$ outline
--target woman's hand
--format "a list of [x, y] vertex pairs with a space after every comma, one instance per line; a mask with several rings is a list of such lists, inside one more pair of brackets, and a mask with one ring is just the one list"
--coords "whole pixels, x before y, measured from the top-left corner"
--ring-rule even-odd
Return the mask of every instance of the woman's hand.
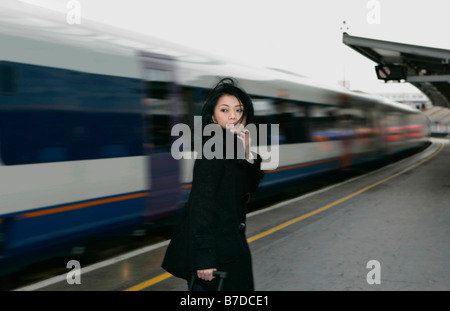
[[237, 134], [237, 136], [241, 141], [244, 147], [245, 153], [245, 159], [250, 159], [251, 153], [250, 154], [251, 139], [249, 130], [244, 128], [245, 127], [241, 124], [239, 124], [236, 129], [233, 130], [233, 132]]
[[198, 270], [197, 273], [198, 278], [208, 281], [210, 281], [214, 278], [216, 278], [213, 276], [213, 272], [217, 270], [216, 268], [212, 268], [214, 269], [210, 269]]

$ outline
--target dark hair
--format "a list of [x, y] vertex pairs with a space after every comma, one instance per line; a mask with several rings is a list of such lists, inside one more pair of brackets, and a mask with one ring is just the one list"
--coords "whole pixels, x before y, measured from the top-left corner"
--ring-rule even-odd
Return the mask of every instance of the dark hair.
[[222, 78], [217, 84], [208, 94], [206, 98], [205, 102], [202, 108], [202, 126], [204, 127], [208, 124], [213, 123], [212, 118], [214, 113], [214, 109], [220, 97], [224, 95], [231, 95], [236, 97], [243, 106], [243, 113], [239, 122], [246, 118], [246, 123], [249, 124], [253, 122], [254, 115], [254, 111], [253, 104], [249, 95], [245, 91], [238, 87], [236, 81], [231, 78]]

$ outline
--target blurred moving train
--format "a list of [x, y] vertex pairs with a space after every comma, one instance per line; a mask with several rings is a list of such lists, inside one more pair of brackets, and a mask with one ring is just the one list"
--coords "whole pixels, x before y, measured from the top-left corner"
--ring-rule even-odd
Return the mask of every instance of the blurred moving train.
[[61, 14], [19, 3], [7, 0], [1, 3], [10, 5], [0, 11], [0, 267], [28, 259], [30, 254], [58, 245], [121, 228], [138, 226], [147, 221], [155, 221], [177, 213], [188, 196], [192, 177], [193, 160], [175, 160], [171, 154], [171, 143], [178, 138], [171, 135], [172, 126], [181, 122], [193, 127], [194, 115], [199, 115], [206, 94], [220, 77], [231, 76], [253, 97], [257, 124], [279, 124], [279, 164], [273, 167], [264, 162], [265, 176], [253, 201], [270, 189], [280, 189], [292, 182], [323, 174], [324, 178], [335, 170], [377, 160], [428, 144], [429, 121], [423, 113], [397, 103], [365, 94], [321, 85], [291, 73], [263, 68], [256, 68], [222, 59], [157, 39], [153, 39], [83, 20], [82, 25], [69, 25]]

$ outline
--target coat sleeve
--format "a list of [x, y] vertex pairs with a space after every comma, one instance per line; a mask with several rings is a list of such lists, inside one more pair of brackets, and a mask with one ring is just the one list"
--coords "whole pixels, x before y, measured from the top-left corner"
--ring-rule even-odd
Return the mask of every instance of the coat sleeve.
[[249, 191], [250, 193], [254, 193], [257, 189], [259, 185], [260, 181], [264, 176], [264, 171], [261, 170], [261, 165], [262, 159], [260, 155], [255, 153], [253, 153], [253, 157], [254, 157], [253, 163], [251, 163], [245, 160], [241, 161], [241, 165], [243, 165], [246, 169], [249, 182]]
[[202, 158], [195, 161], [193, 173], [193, 180], [190, 198], [191, 237], [192, 241], [191, 252], [191, 265], [192, 271], [217, 267], [215, 237], [214, 233], [215, 229], [215, 209], [217, 208], [215, 200], [218, 188], [223, 177], [224, 168], [223, 161], [216, 159], [207, 160], [209, 159]]

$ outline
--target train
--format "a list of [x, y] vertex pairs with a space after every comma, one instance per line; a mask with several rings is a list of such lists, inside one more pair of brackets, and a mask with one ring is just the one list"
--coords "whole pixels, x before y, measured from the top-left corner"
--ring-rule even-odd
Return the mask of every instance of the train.
[[[175, 159], [171, 151], [173, 143], [179, 137], [172, 132], [174, 125], [183, 123], [193, 130], [195, 117], [199, 115], [206, 95], [220, 77], [233, 77], [252, 97], [255, 110], [255, 125], [277, 125], [276, 138], [269, 129], [265, 138], [266, 145], [257, 144], [251, 148], [263, 156], [262, 169], [266, 172], [252, 201], [264, 198], [264, 194], [283, 189], [290, 184], [317, 176], [325, 178], [336, 171], [386, 158], [410, 150], [417, 150], [429, 144], [429, 120], [422, 112], [383, 98], [334, 86], [325, 85], [283, 70], [262, 68], [226, 59], [160, 39], [148, 37], [86, 20], [77, 26], [67, 23], [64, 15], [16, 1], [4, 0], [0, 18], [0, 272], [11, 264], [28, 261], [36, 254], [89, 237], [127, 228], [138, 228], [145, 223], [156, 223], [179, 213], [189, 194], [195, 156]], [[260, 150], [277, 150], [277, 161], [270, 161], [271, 153]]]

